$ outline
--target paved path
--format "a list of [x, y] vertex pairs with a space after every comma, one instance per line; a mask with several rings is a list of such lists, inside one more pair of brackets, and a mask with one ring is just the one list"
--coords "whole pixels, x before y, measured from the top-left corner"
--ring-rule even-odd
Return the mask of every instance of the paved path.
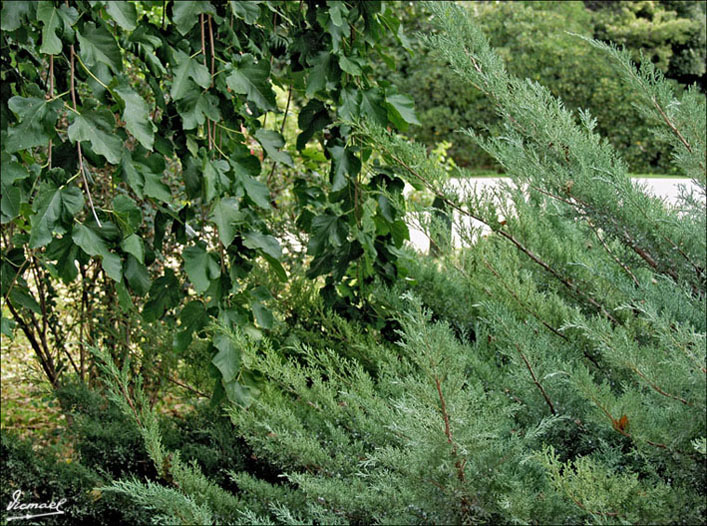
[[[645, 184], [646, 191], [656, 196], [665, 198], [668, 202], [673, 203], [677, 202], [681, 185], [697, 188], [695, 184], [689, 179], [669, 178], [635, 178], [634, 181]], [[474, 179], [451, 179], [452, 184], [465, 191], [473, 191], [474, 187], [481, 189], [495, 186], [501, 181], [509, 178], [478, 178]], [[408, 222], [410, 233], [410, 241], [413, 246], [420, 251], [427, 252], [429, 248], [429, 239], [414, 217], [410, 217]], [[462, 246], [455, 224], [453, 228], [453, 242], [455, 246]], [[464, 224], [469, 222], [477, 226], [484, 226], [479, 223], [462, 217]], [[455, 213], [455, 222], [459, 220], [458, 213]]]

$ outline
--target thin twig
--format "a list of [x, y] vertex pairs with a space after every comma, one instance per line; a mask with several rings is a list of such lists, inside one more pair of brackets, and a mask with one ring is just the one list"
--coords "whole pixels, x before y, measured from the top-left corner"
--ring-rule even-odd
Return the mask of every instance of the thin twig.
[[52, 386], [56, 385], [57, 378], [54, 370], [44, 353], [41, 346], [37, 340], [35, 335], [27, 322], [22, 318], [14, 307], [12, 303], [8, 301], [5, 303], [27, 338], [37, 357], [39, 362]]
[[[77, 141], [77, 151], [79, 163], [79, 168], [88, 198], [90, 207], [95, 220], [100, 229], [102, 225], [97, 215], [93, 202], [83, 161], [83, 157], [81, 148], [80, 141]], [[71, 57], [70, 64], [70, 87], [73, 106], [73, 110], [78, 113], [77, 106], [75, 88], [75, 51], [73, 43], [70, 48]], [[79, 61], [83, 64], [79, 57]]]
[[84, 185], [88, 198], [90, 207], [94, 218], [99, 228], [102, 228], [102, 224], [99, 219], [96, 212], [92, 198], [88, 182], [86, 175], [86, 171], [85, 167], [83, 163], [83, 158], [81, 149], [80, 142], [77, 141], [77, 147], [79, 162], [79, 169], [81, 173]]
[[[49, 86], [49, 97], [50, 101], [53, 97], [54, 87], [54, 54], [50, 55]], [[48, 148], [47, 163], [48, 167], [51, 171], [52, 165], [52, 139], [49, 140]]]
[[[441, 386], [441, 382], [437, 376], [434, 376], [434, 379], [438, 395], [440, 402], [441, 410], [445, 428], [445, 435], [447, 438], [448, 443], [452, 445], [452, 449], [451, 453], [453, 457], [457, 457], [457, 447], [453, 440], [445, 399], [442, 392]], [[457, 478], [463, 483], [465, 479], [464, 468], [466, 463], [466, 459], [457, 459], [455, 466], [457, 470]]]
[[[288, 116], [289, 108], [291, 100], [293, 86], [291, 81], [288, 92], [288, 97], [285, 110], [283, 121], [280, 128], [280, 134], [283, 134]], [[278, 162], [274, 161], [270, 172], [267, 178], [267, 186], [270, 186], [271, 182], [277, 163]], [[263, 125], [265, 125], [265, 120]]]
[[[201, 43], [201, 51], [203, 60], [203, 64], [206, 68], [207, 64], [206, 54], [205, 31], [205, 20], [204, 15], [202, 12], [200, 15]], [[211, 150], [213, 149], [212, 145], [211, 128], [210, 124], [210, 120], [207, 116], [206, 121], [206, 127], [208, 142], [208, 149]]]
[[446, 404], [441, 388], [441, 383], [438, 377], [435, 376], [434, 378], [440, 402], [441, 408], [445, 429], [445, 434], [447, 438], [449, 444], [453, 444], [453, 440], [449, 422], [449, 419], [446, 408]]
[[[483, 263], [499, 280], [504, 289], [515, 299], [517, 303], [540, 322], [544, 326], [554, 334], [562, 338], [563, 340], [568, 341], [568, 337], [560, 332], [549, 324], [540, 318], [540, 316], [524, 303], [512, 289], [505, 282], [499, 272], [497, 272], [484, 258]], [[461, 272], [468, 277], [464, 271], [455, 266]]]
[[[213, 31], [212, 22], [212, 17], [209, 13], [208, 18], [208, 25], [210, 42], [211, 56], [211, 86], [213, 86], [214, 79], [215, 73], [215, 48]], [[216, 131], [215, 120], [212, 129], [212, 137], [211, 142], [214, 146], [216, 141]]]
[[628, 364], [629, 368], [635, 372], [639, 376], [646, 381], [651, 388], [662, 395], [667, 397], [678, 401], [688, 406], [692, 406], [693, 404], [678, 396], [668, 393], [663, 390], [657, 385], [647, 378], [638, 368], [631, 364]]
[[551, 411], [552, 415], [556, 415], [556, 411], [552, 402], [545, 390], [538, 380], [529, 362], [521, 350], [518, 344], [514, 344], [518, 352], [526, 366], [532, 378], [534, 383], [539, 389]]
[[200, 391], [195, 388], [181, 382], [171, 376], [167, 376], [167, 379], [171, 382], [183, 388], [196, 394], [201, 397], [206, 398], [210, 398], [210, 396]]
[[665, 122], [668, 126], [683, 144], [685, 146], [689, 153], [693, 153], [692, 147], [687, 141], [665, 113], [662, 108], [658, 103], [655, 97], [652, 97], [651, 99], [655, 107], [658, 111]]

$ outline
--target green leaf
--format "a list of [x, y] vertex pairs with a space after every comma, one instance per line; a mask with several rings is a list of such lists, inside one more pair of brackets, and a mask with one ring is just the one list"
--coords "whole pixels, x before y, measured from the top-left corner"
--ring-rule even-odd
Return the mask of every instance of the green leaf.
[[187, 247], [183, 252], [184, 268], [197, 293], [203, 293], [209, 288], [212, 279], [217, 279], [220, 275], [220, 267], [215, 257], [204, 249], [201, 245]]
[[218, 160], [212, 161], [208, 160], [204, 160], [203, 167], [204, 193], [206, 202], [210, 202], [220, 195], [231, 186], [231, 179], [228, 177], [229, 165], [225, 160]]
[[172, 199], [171, 193], [169, 188], [162, 180], [162, 175], [147, 171], [143, 171], [144, 183], [143, 191], [145, 195], [157, 199], [166, 203], [171, 203]]
[[234, 148], [229, 161], [236, 175], [257, 176], [260, 174], [261, 168], [260, 162], [256, 156], [250, 154], [248, 149], [242, 144], [237, 144]]
[[122, 282], [122, 265], [120, 257], [111, 253], [103, 254], [101, 261], [102, 267], [108, 277], [119, 283]]
[[66, 187], [61, 190], [61, 199], [64, 211], [69, 215], [73, 217], [80, 211], [83, 209], [84, 203], [84, 199], [82, 191], [76, 186], [72, 184], [71, 186]]
[[270, 310], [268, 309], [258, 301], [254, 301], [251, 305], [254, 316], [258, 325], [265, 329], [269, 329], [273, 327], [272, 326], [274, 318]]
[[94, 66], [98, 63], [103, 63], [110, 67], [116, 73], [122, 71], [122, 58], [120, 49], [113, 35], [106, 29], [102, 26], [97, 26], [92, 22], [86, 22], [83, 27], [83, 31], [78, 31], [77, 35], [80, 46], [79, 53], [81, 57], [88, 67]]
[[382, 126], [386, 126], [388, 123], [388, 113], [385, 107], [383, 106], [384, 102], [378, 89], [372, 88], [361, 92], [361, 99], [360, 112], [361, 116], [366, 118]]
[[126, 149], [123, 152], [121, 159], [121, 172], [124, 179], [141, 200], [144, 196], [143, 188], [144, 186], [144, 177], [142, 174], [142, 170], [138, 171], [138, 166], [141, 166], [133, 160], [131, 152]]
[[391, 231], [393, 238], [394, 243], [396, 247], [400, 248], [405, 240], [410, 240], [409, 230], [407, 224], [402, 220], [396, 220], [391, 226]]
[[335, 192], [344, 188], [347, 183], [347, 175], [353, 178], [360, 172], [361, 166], [361, 162], [352, 151], [342, 146], [334, 146], [328, 149], [332, 157], [331, 177], [332, 183], [332, 191]]
[[68, 134], [69, 138], [72, 142], [81, 141], [89, 141], [94, 152], [104, 156], [109, 163], [117, 165], [120, 161], [123, 148], [123, 142], [120, 138], [116, 136], [114, 129], [115, 123], [113, 116], [110, 111], [106, 109], [95, 111], [86, 111], [80, 115], [75, 117], [74, 122], [68, 127]]
[[263, 111], [273, 111], [277, 110], [276, 98], [269, 81], [270, 67], [268, 60], [261, 60], [256, 64], [252, 55], [246, 53], [240, 59], [226, 80], [228, 87], [239, 94], [243, 94], [259, 108]]
[[156, 127], [150, 118], [149, 113], [150, 108], [141, 96], [134, 90], [126, 85], [113, 89], [123, 101], [124, 107], [122, 118], [126, 123], [127, 130], [148, 150], [152, 151], [154, 142], [154, 134]]
[[286, 282], [288, 278], [287, 274], [284, 268], [278, 259], [274, 258], [267, 254], [263, 254], [264, 259], [267, 261], [271, 269], [276, 275], [281, 282]]
[[90, 256], [101, 256], [109, 252], [108, 248], [105, 242], [98, 234], [88, 227], [82, 224], [78, 224], [73, 227], [72, 238], [75, 244], [79, 246], [84, 252]]
[[328, 2], [330, 7], [329, 12], [330, 17], [334, 25], [341, 27], [344, 23], [343, 15], [344, 17], [347, 11], [342, 2], [337, 1], [333, 2]]
[[101, 260], [102, 266], [107, 276], [117, 282], [122, 282], [122, 266], [120, 258], [110, 252], [105, 242], [96, 232], [82, 224], [74, 225], [72, 236], [73, 241], [87, 254], [91, 256], [100, 256]]
[[242, 19], [249, 25], [253, 25], [258, 20], [260, 13], [260, 8], [256, 2], [248, 1], [237, 1], [231, 0], [229, 3], [233, 14], [238, 18]]
[[175, 1], [173, 4], [173, 22], [177, 25], [177, 29], [182, 36], [186, 35], [199, 20], [199, 14], [203, 13], [216, 14], [215, 10], [209, 1]]
[[77, 187], [73, 185], [60, 189], [55, 186], [53, 182], [41, 183], [41, 184], [33, 206], [35, 213], [30, 219], [32, 227], [29, 243], [31, 248], [37, 248], [45, 245], [51, 241], [55, 225], [59, 220], [63, 211], [70, 217], [75, 215], [83, 208], [84, 202], [83, 194]]
[[157, 36], [157, 32], [154, 27], [148, 24], [141, 24], [129, 37], [129, 41], [132, 42], [137, 43], [145, 47], [149, 52], [153, 52], [157, 48], [161, 47], [163, 41]]
[[312, 221], [312, 233], [308, 247], [308, 254], [316, 256], [322, 253], [327, 244], [337, 247], [341, 246], [346, 239], [348, 232], [348, 227], [345, 221], [336, 216], [325, 214], [315, 217]]
[[131, 153], [129, 150], [124, 150], [121, 160], [121, 169], [124, 177], [129, 185], [138, 196], [142, 198], [146, 195], [169, 204], [172, 200], [170, 188], [162, 181], [162, 178], [165, 167], [164, 158], [160, 155], [155, 154], [148, 156], [142, 156], [136, 151]]
[[224, 247], [228, 247], [232, 242], [235, 237], [237, 231], [236, 226], [242, 219], [242, 214], [239, 210], [238, 201], [232, 197], [218, 199], [214, 206], [211, 218], [217, 225], [219, 237]]
[[115, 285], [118, 299], [118, 303], [120, 307], [123, 312], [129, 312], [134, 306], [132, 299], [124, 283], [120, 282]]
[[46, 252], [46, 256], [48, 260], [56, 261], [56, 268], [61, 279], [67, 284], [73, 281], [78, 276], [78, 271], [75, 262], [78, 256], [78, 247], [73, 241], [70, 235], [65, 235], [60, 238], [54, 238], [51, 243], [47, 246]]
[[352, 121], [358, 118], [360, 114], [359, 108], [361, 103], [362, 96], [360, 91], [350, 87], [347, 87], [343, 89], [342, 88], [340, 97], [338, 111], [339, 115], [342, 119]]
[[30, 176], [26, 167], [14, 160], [13, 157], [2, 151], [2, 163], [0, 169], [0, 180], [3, 185], [9, 186], [18, 180], [22, 180]]
[[300, 112], [298, 119], [298, 127], [304, 131], [297, 137], [296, 146], [298, 150], [304, 149], [308, 141], [312, 138], [314, 134], [321, 130], [331, 122], [328, 111], [322, 102], [316, 99], [312, 99], [307, 104]]
[[224, 389], [227, 397], [230, 402], [240, 407], [247, 408], [252, 404], [253, 400], [259, 391], [256, 389], [242, 384], [234, 380], [233, 381], [223, 384]]
[[244, 237], [244, 245], [249, 248], [262, 250], [266, 254], [277, 260], [280, 260], [282, 254], [280, 245], [276, 238], [272, 236], [253, 231], [245, 234]]
[[113, 211], [118, 220], [119, 225], [125, 234], [129, 235], [135, 232], [142, 222], [142, 213], [140, 209], [137, 205], [131, 198], [124, 195], [118, 195], [113, 200]]
[[[0, 321], [0, 334], [1, 334], [12, 340], [13, 336], [13, 332], [16, 325], [16, 322], [3, 316]], [[5, 28], [2, 29], [5, 30]]]
[[3, 31], [14, 31], [20, 28], [25, 20], [29, 20], [33, 10], [35, 8], [35, 4], [31, 2], [17, 1], [6, 1], [2, 3], [2, 10], [0, 14], [0, 29]]
[[261, 285], [253, 288], [249, 290], [250, 296], [254, 299], [262, 302], [267, 301], [274, 299], [271, 293], [267, 287]]
[[221, 333], [214, 335], [213, 343], [219, 352], [213, 357], [212, 362], [221, 373], [224, 383], [232, 382], [237, 376], [241, 366], [241, 354], [233, 344], [232, 340], [226, 334]]
[[170, 92], [172, 99], [179, 100], [187, 97], [189, 93], [196, 90], [192, 81], [203, 88], [209, 87], [211, 80], [211, 76], [208, 69], [203, 63], [181, 51], [175, 51], [174, 56], [174, 60], [177, 65], [174, 71], [173, 81]]
[[345, 56], [339, 56], [339, 65], [342, 70], [347, 73], [354, 76], [359, 76], [363, 73], [358, 63], [352, 59]]
[[41, 307], [31, 294], [25, 288], [16, 285], [12, 289], [9, 295], [12, 304], [22, 306], [30, 310], [36, 314], [40, 315], [42, 314]]
[[[61, 54], [62, 48], [62, 43], [55, 32], [61, 28], [63, 36], [72, 35], [73, 32], [71, 28], [78, 18], [78, 12], [74, 7], [70, 8], [63, 4], [59, 8], [55, 7], [53, 2], [47, 1], [38, 2], [36, 17], [43, 24], [42, 35], [42, 44], [40, 48], [41, 53], [56, 55]], [[16, 2], [4, 2], [7, 4]]]
[[252, 177], [245, 175], [237, 175], [237, 179], [243, 187], [248, 197], [258, 206], [264, 209], [270, 209], [270, 192], [267, 186], [260, 181]]
[[24, 198], [24, 192], [19, 188], [13, 185], [14, 181], [26, 179], [29, 175], [26, 168], [13, 160], [11, 156], [3, 151], [2, 160], [2, 165], [0, 169], [0, 193], [1, 191], [0, 206], [1, 220], [3, 224], [8, 222], [19, 215], [21, 204]]
[[51, 182], [47, 183], [41, 183], [34, 205], [35, 214], [30, 218], [32, 227], [30, 235], [29, 244], [30, 248], [37, 248], [48, 244], [51, 240], [55, 223], [59, 220], [61, 212], [61, 191]]
[[385, 101], [385, 105], [388, 111], [388, 119], [400, 130], [405, 131], [409, 124], [421, 125], [415, 114], [414, 109], [414, 102], [408, 97], [398, 94], [393, 95], [386, 95]]
[[110, 17], [122, 28], [128, 31], [133, 31], [137, 26], [137, 11], [133, 2], [119, 1], [106, 1], [106, 10]]
[[285, 142], [281, 134], [275, 131], [261, 128], [256, 131], [255, 135], [256, 139], [260, 142], [268, 156], [273, 159], [273, 161], [281, 163], [291, 167], [295, 167], [293, 161], [289, 154], [289, 153], [278, 150], [284, 146]]
[[151, 286], [152, 282], [146, 266], [138, 261], [138, 260], [130, 254], [127, 258], [124, 274], [127, 281], [132, 290], [141, 297], [151, 290]]
[[144, 264], [144, 256], [145, 252], [143, 240], [136, 234], [132, 234], [126, 238], [121, 242], [121, 246], [122, 250], [134, 256], [139, 262]]
[[202, 302], [194, 299], [185, 305], [181, 312], [179, 317], [181, 324], [181, 331], [175, 335], [173, 342], [173, 346], [176, 351], [181, 352], [187, 349], [191, 342], [193, 333], [201, 330], [208, 324], [209, 318]]
[[331, 71], [333, 61], [332, 60], [332, 55], [326, 51], [321, 51], [312, 62], [312, 67], [309, 74], [306, 90], [306, 96], [311, 97], [320, 91], [326, 88], [327, 80], [332, 76]]
[[192, 84], [193, 89], [189, 90], [182, 99], [177, 102], [177, 110], [182, 118], [182, 125], [184, 130], [194, 129], [204, 124], [206, 117], [214, 121], [219, 121], [221, 118], [217, 97], [209, 93], [204, 93], [199, 90]]
[[19, 188], [2, 184], [1, 188], [0, 207], [0, 222], [4, 224], [9, 222], [20, 214], [21, 205], [23, 201], [23, 193]]
[[37, 146], [45, 146], [54, 134], [54, 129], [58, 116], [58, 112], [62, 105], [62, 101], [58, 100], [49, 102], [44, 99], [32, 97], [27, 98], [15, 96], [8, 100], [8, 107], [18, 118], [19, 124], [8, 129], [8, 138], [4, 143], [5, 151], [11, 153], [21, 150], [25, 150]]
[[168, 310], [178, 305], [182, 296], [182, 292], [179, 283], [171, 269], [165, 268], [165, 275], [154, 281], [149, 291], [149, 299], [143, 309], [143, 317], [147, 323], [161, 319]]

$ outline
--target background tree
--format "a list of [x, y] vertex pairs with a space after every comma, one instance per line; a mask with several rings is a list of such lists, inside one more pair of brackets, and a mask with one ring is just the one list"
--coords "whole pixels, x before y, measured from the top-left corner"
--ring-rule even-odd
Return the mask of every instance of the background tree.
[[[541, 82], [572, 109], [587, 108], [597, 117], [597, 130], [605, 135], [622, 154], [634, 172], [671, 172], [669, 148], [652, 135], [647, 125], [636, 117], [633, 106], [637, 101], [634, 96], [602, 60], [600, 54], [575, 39], [567, 38], [566, 31], [606, 41], [614, 41], [628, 48], [637, 61], [641, 52], [671, 78], [683, 86], [696, 82], [704, 86], [705, 21], [704, 4], [692, 3], [626, 2], [593, 3], [573, 2], [472, 2], [463, 5], [471, 10], [513, 74]], [[459, 166], [477, 169], [497, 167], [493, 159], [457, 130], [471, 126], [489, 127], [494, 133], [499, 131], [499, 121], [486, 97], [468, 88], [444, 66], [442, 62], [416, 40], [417, 32], [423, 35], [433, 31], [429, 14], [421, 4], [413, 3], [399, 7], [415, 53], [412, 58], [398, 52], [399, 66], [389, 79], [414, 98], [423, 126], [411, 129], [408, 133], [431, 148], [441, 141], [449, 141], [452, 145], [449, 151]], [[381, 70], [383, 76], [392, 75]]]

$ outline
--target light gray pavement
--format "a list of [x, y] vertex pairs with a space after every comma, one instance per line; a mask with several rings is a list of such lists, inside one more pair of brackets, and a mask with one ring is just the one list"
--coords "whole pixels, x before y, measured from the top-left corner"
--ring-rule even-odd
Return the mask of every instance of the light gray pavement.
[[[690, 179], [668, 178], [636, 178], [633, 180], [644, 184], [646, 191], [658, 197], [664, 198], [670, 203], [676, 203], [680, 192], [680, 186], [684, 185], [688, 188], [698, 188]], [[451, 179], [450, 182], [461, 191], [465, 193], [494, 187], [501, 181], [508, 178], [474, 178], [470, 179]], [[410, 243], [419, 251], [427, 252], [429, 248], [429, 239], [420, 223], [419, 219], [409, 214], [408, 223], [410, 234]], [[460, 219], [455, 212], [452, 240], [455, 246], [460, 247], [462, 243], [458, 233], [458, 223]], [[475, 226], [487, 230], [484, 226], [474, 220], [467, 218], [461, 218], [462, 224]], [[423, 222], [427, 219], [423, 217]]]

